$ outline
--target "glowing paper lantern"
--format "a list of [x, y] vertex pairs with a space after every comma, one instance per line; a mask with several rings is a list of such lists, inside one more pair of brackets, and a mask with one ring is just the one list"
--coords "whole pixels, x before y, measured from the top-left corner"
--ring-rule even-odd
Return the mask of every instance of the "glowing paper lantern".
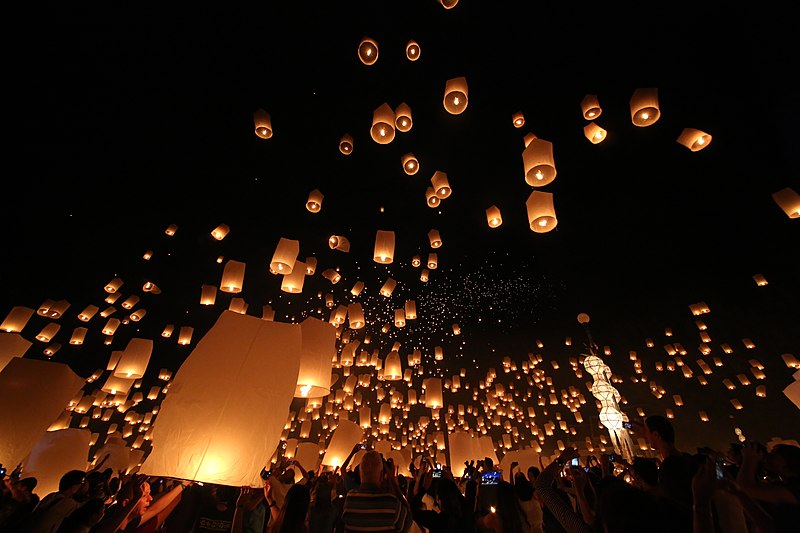
[[326, 396], [330, 391], [332, 357], [336, 352], [336, 328], [321, 320], [311, 317], [305, 319], [300, 325], [302, 341], [298, 374], [294, 397], [310, 398]]
[[384, 363], [383, 374], [384, 380], [391, 381], [401, 380], [403, 376], [401, 360], [398, 352], [394, 350], [388, 354]]
[[378, 230], [376, 234], [374, 249], [373, 259], [376, 263], [383, 264], [391, 264], [393, 261], [393, 257], [395, 245], [395, 235], [394, 231], [390, 231]]
[[709, 145], [712, 139], [711, 135], [699, 130], [691, 128], [685, 128], [677, 139], [677, 142], [694, 152], [704, 149]]
[[357, 281], [353, 286], [350, 291], [353, 296], [358, 296], [364, 288], [364, 283], [361, 281]]
[[170, 224], [165, 230], [165, 234], [169, 236], [174, 236], [177, 231], [179, 225], [175, 224]]
[[32, 344], [17, 333], [0, 333], [0, 371], [15, 357], [22, 357]]
[[88, 458], [90, 449], [91, 432], [85, 429], [74, 428], [47, 432], [38, 440], [23, 463], [24, 477], [33, 477], [37, 478], [36, 492], [44, 495], [59, 491], [59, 482], [64, 473], [73, 470], [87, 471], [89, 464]]
[[425, 386], [425, 406], [433, 409], [437, 409], [443, 407], [442, 386], [442, 382], [441, 378], [428, 378], [424, 380]]
[[385, 103], [374, 110], [372, 125], [370, 132], [372, 139], [379, 144], [388, 144], [395, 138], [395, 124], [396, 118], [394, 112], [388, 104]]
[[214, 305], [216, 297], [217, 290], [216, 286], [205, 284], [201, 286], [201, 292], [200, 305]]
[[406, 323], [406, 319], [404, 309], [395, 309], [394, 314], [394, 322], [395, 326], [400, 328], [405, 327]]
[[254, 131], [257, 136], [263, 139], [268, 139], [272, 137], [273, 133], [270, 114], [263, 109], [259, 109], [254, 112]]
[[292, 272], [283, 276], [281, 286], [281, 291], [289, 293], [298, 293], [302, 292], [304, 282], [306, 274], [306, 265], [300, 261], [295, 261]]
[[[3, 420], [3, 430], [0, 434], [0, 463], [7, 465], [16, 465], [22, 462], [36, 443], [45, 433], [52, 422], [64, 411], [64, 407], [80, 390], [84, 383], [84, 379], [77, 375], [66, 364], [19, 357], [13, 357], [0, 372], [0, 420]], [[47, 391], [47, 394], [37, 394], [30, 391]]]
[[537, 191], [533, 191], [526, 202], [527, 211], [529, 223], [531, 230], [537, 233], [543, 233], [548, 232], [555, 228], [558, 222], [554, 210], [552, 193]]
[[428, 255], [427, 264], [428, 268], [432, 270], [438, 268], [438, 257], [437, 253], [429, 253]]
[[306, 204], [306, 208], [309, 212], [316, 213], [320, 211], [324, 195], [317, 189], [313, 189], [309, 194], [308, 199]]
[[337, 283], [341, 280], [341, 276], [335, 269], [331, 268], [322, 272], [322, 276], [327, 279], [333, 284]]
[[229, 226], [225, 224], [221, 224], [211, 231], [212, 237], [217, 240], [221, 240], [225, 238], [228, 234], [230, 230]]
[[[153, 450], [142, 466], [142, 473], [235, 486], [263, 486], [258, 474], [266, 459], [277, 446], [293, 397], [300, 365], [303, 332], [298, 325], [264, 321], [254, 317], [224, 311], [181, 366], [175, 377], [173, 390], [163, 400], [153, 434]], [[186, 412], [203, 413], [203, 416], [186, 416]]]
[[431, 183], [437, 198], [442, 199], [448, 198], [452, 192], [446, 173], [440, 171], [436, 171], [431, 178]]
[[137, 379], [143, 377], [147, 368], [153, 347], [153, 341], [149, 339], [135, 338], [131, 338], [125, 349], [122, 353], [114, 371], [114, 376], [129, 379]]
[[607, 131], [594, 122], [591, 122], [584, 127], [584, 136], [593, 144], [598, 144], [603, 141], [604, 141], [607, 135]]
[[359, 44], [358, 49], [358, 56], [362, 63], [366, 65], [372, 65], [377, 61], [379, 53], [377, 42], [373, 39], [368, 37], [364, 37]]
[[245, 263], [233, 260], [228, 260], [224, 267], [220, 287], [221, 291], [229, 293], [240, 293], [242, 290], [244, 276], [246, 264]]
[[354, 142], [352, 136], [348, 134], [344, 134], [341, 138], [339, 144], [339, 149], [341, 153], [345, 155], [349, 155], [353, 152], [354, 146]]
[[108, 293], [115, 293], [119, 290], [123, 283], [123, 282], [119, 277], [113, 279], [105, 285], [104, 290]]
[[18, 333], [22, 331], [35, 311], [30, 308], [22, 306], [14, 306], [0, 325], [0, 330], [11, 333]]
[[179, 331], [179, 334], [177, 343], [180, 345], [187, 345], [191, 343], [194, 328], [189, 326], [182, 326]]
[[419, 163], [417, 159], [413, 153], [408, 153], [401, 157], [401, 163], [403, 167], [404, 172], [408, 175], [413, 175], [417, 173], [419, 169]]
[[515, 128], [521, 128], [525, 123], [525, 119], [523, 114], [521, 111], [512, 115], [512, 122]]
[[406, 56], [410, 61], [414, 61], [418, 60], [421, 54], [421, 49], [417, 42], [413, 40], [409, 40], [406, 46]]
[[52, 322], [44, 326], [40, 331], [35, 337], [37, 341], [44, 342], [50, 342], [55, 335], [60, 329], [60, 324]]
[[328, 239], [328, 244], [330, 249], [338, 250], [346, 253], [350, 251], [350, 242], [346, 237], [338, 235], [331, 235]]
[[379, 291], [382, 296], [387, 297], [391, 296], [392, 293], [397, 284], [395, 280], [391, 278], [388, 278]]
[[785, 213], [788, 217], [793, 219], [800, 218], [800, 195], [790, 187], [787, 187], [772, 194], [772, 198]]
[[306, 266], [306, 275], [310, 276], [315, 274], [317, 263], [317, 259], [314, 257], [307, 257], [305, 262]]
[[338, 424], [333, 432], [325, 453], [320, 464], [333, 467], [341, 466], [344, 461], [357, 443], [361, 442], [363, 435], [363, 431], [361, 427], [354, 422], [347, 419], [339, 419]]
[[423, 269], [421, 272], [420, 276], [420, 280], [423, 282], [427, 282], [429, 278], [429, 272], [427, 269]]
[[408, 132], [413, 126], [412, 116], [410, 107], [404, 101], [394, 110], [395, 118], [395, 126], [398, 132]]
[[428, 233], [429, 243], [432, 248], [438, 248], [442, 246], [442, 240], [440, 236], [439, 231], [435, 229], [431, 229]]
[[493, 205], [486, 209], [487, 224], [488, 224], [490, 228], [494, 228], [499, 227], [502, 223], [502, 217], [499, 208]]
[[[285, 238], [280, 238], [270, 264], [270, 271], [275, 273], [287, 275], [292, 273], [299, 251], [299, 241]], [[305, 264], [302, 268], [305, 269]]]
[[468, 91], [467, 82], [465, 77], [460, 77], [447, 80], [444, 92], [444, 99], [443, 103], [446, 110], [452, 114], [460, 114], [465, 110], [468, 104]]
[[659, 120], [660, 116], [660, 112], [658, 100], [658, 93], [657, 88], [637, 88], [634, 92], [629, 102], [631, 117], [633, 124], [640, 127], [650, 126]]
[[440, 198], [436, 196], [436, 192], [433, 187], [428, 187], [425, 193], [426, 199], [426, 203], [428, 207], [435, 208], [440, 204], [441, 200]]
[[404, 305], [405, 317], [408, 320], [415, 320], [417, 317], [416, 305], [414, 300], [407, 300]]
[[523, 151], [522, 156], [526, 183], [533, 187], [542, 187], [551, 183], [555, 178], [557, 173], [554, 162], [553, 151], [553, 144], [549, 141], [538, 138], [533, 138]]
[[597, 95], [586, 94], [581, 103], [581, 108], [583, 116], [586, 120], [593, 120], [600, 116], [602, 112]]

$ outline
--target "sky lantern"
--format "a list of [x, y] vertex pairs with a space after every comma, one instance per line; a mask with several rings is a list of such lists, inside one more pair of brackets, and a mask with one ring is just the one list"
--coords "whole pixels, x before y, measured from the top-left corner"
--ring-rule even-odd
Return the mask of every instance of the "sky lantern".
[[341, 153], [345, 155], [349, 155], [353, 152], [354, 146], [354, 141], [352, 136], [346, 133], [342, 135], [342, 136], [339, 142], [339, 149]]
[[405, 50], [407, 59], [411, 61], [417, 61], [421, 54], [421, 49], [418, 43], [412, 39], [407, 42]]
[[228, 260], [225, 264], [220, 285], [220, 290], [229, 293], [240, 293], [242, 290], [246, 263], [233, 260]]
[[32, 344], [33, 343], [25, 339], [19, 333], [0, 333], [0, 372], [14, 357], [22, 357]]
[[328, 244], [330, 249], [337, 250], [341, 251], [346, 253], [350, 251], [350, 243], [349, 239], [343, 236], [337, 235], [331, 235], [328, 239]]
[[434, 409], [438, 409], [444, 406], [442, 392], [442, 382], [441, 378], [428, 378], [424, 380], [425, 388], [425, 406]]
[[631, 117], [633, 124], [640, 127], [646, 127], [651, 125], [658, 121], [660, 117], [660, 112], [658, 100], [658, 92], [657, 88], [637, 88], [634, 92], [629, 102]]
[[[153, 449], [141, 468], [141, 473], [227, 485], [261, 487], [263, 483], [258, 474], [270, 452], [277, 447], [295, 391], [300, 364], [302, 345], [302, 326], [261, 320], [257, 318], [224, 311], [181, 366], [174, 380], [176, 385], [163, 400], [153, 434]], [[186, 412], [203, 414], [203, 416], [186, 416]]]
[[178, 225], [176, 224], [170, 224], [165, 230], [165, 234], [171, 237], [175, 235], [178, 229]]
[[268, 139], [272, 137], [273, 133], [270, 114], [263, 109], [259, 109], [254, 112], [254, 131], [257, 136], [263, 139]]
[[524, 114], [520, 111], [512, 115], [512, 124], [513, 124], [515, 128], [520, 128], [525, 125], [525, 121]]
[[434, 187], [427, 187], [425, 194], [426, 200], [426, 204], [431, 208], [435, 208], [440, 204], [441, 200], [436, 194]]
[[394, 381], [402, 379], [403, 375], [401, 361], [399, 353], [395, 350], [392, 350], [387, 356], [384, 362], [383, 375], [384, 380], [389, 381]]
[[418, 172], [419, 168], [419, 163], [417, 159], [413, 153], [407, 153], [401, 157], [401, 162], [404, 172], [408, 175], [414, 175]]
[[341, 466], [356, 444], [362, 441], [364, 433], [363, 429], [357, 423], [345, 418], [339, 418], [338, 424], [332, 434], [321, 463], [323, 465], [334, 467]]
[[583, 117], [587, 120], [593, 120], [600, 116], [602, 112], [597, 95], [586, 94], [580, 104]]
[[404, 305], [405, 317], [408, 320], [415, 320], [417, 317], [416, 305], [415, 300], [406, 300]]
[[393, 257], [395, 246], [395, 235], [394, 231], [377, 230], [376, 235], [374, 249], [373, 259], [376, 263], [383, 264], [391, 264], [393, 261]]
[[591, 122], [584, 127], [584, 136], [593, 144], [598, 144], [603, 141], [604, 141], [607, 135], [607, 131], [601, 127], [595, 122]]
[[438, 268], [438, 257], [437, 253], [433, 252], [432, 252], [428, 254], [427, 265], [429, 269], [433, 270]]
[[22, 331], [35, 311], [31, 308], [20, 306], [14, 306], [0, 325], [0, 330], [11, 333], [18, 333]]
[[363, 308], [361, 303], [352, 303], [348, 305], [348, 313], [349, 327], [352, 329], [360, 329], [364, 327], [365, 323]]
[[427, 282], [429, 279], [429, 273], [428, 269], [422, 269], [420, 276], [420, 281], [425, 282]]
[[108, 293], [115, 293], [119, 290], [123, 283], [122, 279], [115, 277], [109, 282], [105, 285], [104, 290]]
[[429, 243], [432, 248], [438, 248], [442, 246], [442, 240], [440, 236], [439, 231], [435, 229], [431, 229], [428, 233]]
[[555, 178], [557, 173], [554, 162], [552, 142], [541, 139], [537, 137], [531, 140], [522, 153], [523, 163], [526, 183], [533, 187], [542, 187], [551, 183]]
[[372, 139], [379, 144], [388, 144], [395, 138], [395, 124], [396, 120], [395, 113], [386, 102], [374, 110], [372, 125], [370, 132]]
[[412, 127], [413, 123], [411, 109], [405, 102], [401, 102], [394, 111], [395, 117], [395, 126], [398, 132], [408, 132]]
[[306, 208], [309, 212], [314, 213], [320, 212], [324, 195], [317, 189], [313, 189], [309, 194], [308, 199], [306, 203]]
[[385, 297], [390, 297], [397, 283], [394, 279], [388, 278], [380, 289], [380, 294]]
[[190, 326], [182, 326], [179, 331], [178, 340], [178, 345], [189, 345], [193, 336], [194, 328]]
[[359, 44], [358, 49], [358, 56], [362, 63], [366, 65], [372, 65], [377, 61], [379, 53], [377, 41], [369, 37], [364, 37]]
[[502, 223], [502, 218], [501, 213], [498, 207], [493, 205], [486, 209], [486, 213], [487, 223], [490, 228], [495, 228], [499, 227]]
[[228, 234], [230, 230], [229, 226], [225, 224], [220, 224], [210, 232], [212, 237], [217, 240], [221, 240], [225, 238]]
[[445, 86], [443, 103], [446, 110], [450, 113], [455, 115], [460, 114], [465, 110], [468, 104], [468, 91], [467, 82], [465, 77], [460, 77], [447, 80]]
[[787, 187], [772, 194], [772, 198], [785, 213], [788, 217], [793, 219], [800, 218], [800, 195], [790, 187]]
[[553, 194], [540, 191], [533, 191], [526, 202], [528, 219], [531, 230], [537, 233], [545, 233], [550, 231], [556, 227], [557, 221], [553, 204]]
[[60, 324], [52, 322], [45, 325], [35, 337], [37, 341], [44, 342], [50, 342], [60, 329]]
[[280, 274], [288, 275], [292, 273], [299, 251], [299, 241], [281, 237], [278, 243], [269, 266], [271, 271]]
[[360, 427], [364, 429], [369, 429], [371, 426], [371, 408], [368, 406], [360, 408], [359, 415]]
[[201, 292], [200, 305], [214, 305], [216, 298], [217, 290], [217, 286], [206, 284], [201, 285]]
[[[86, 306], [82, 312], [78, 314], [78, 319], [84, 322], [87, 322], [98, 312], [99, 308], [95, 305], [90, 304]], [[0, 329], [2, 329], [2, 326], [0, 326]]]
[[394, 314], [394, 322], [395, 326], [399, 328], [401, 327], [405, 327], [406, 323], [406, 319], [404, 309], [395, 309]]
[[322, 272], [322, 276], [327, 279], [333, 284], [337, 284], [341, 279], [341, 275], [333, 268], [329, 268]]
[[700, 130], [692, 128], [684, 128], [677, 140], [677, 142], [694, 152], [704, 149], [709, 145], [712, 139], [712, 136]]
[[446, 173], [436, 170], [431, 178], [431, 183], [436, 196], [441, 200], [448, 198], [452, 192]]
[[299, 369], [294, 396], [298, 398], [312, 398], [325, 396], [330, 393], [330, 389], [332, 365], [332, 356], [336, 351], [336, 329], [324, 321], [311, 317], [305, 319], [300, 325], [302, 343], [301, 344]]
[[153, 341], [149, 339], [137, 338], [131, 338], [127, 345], [114, 369], [114, 375], [128, 379], [135, 379], [142, 378], [145, 373], [152, 353], [153, 345]]
[[23, 464], [24, 472], [24, 477], [33, 477], [37, 479], [36, 493], [47, 494], [59, 491], [59, 482], [64, 473], [73, 469], [77, 470], [86, 471], [89, 466], [88, 458], [90, 451], [91, 432], [85, 429], [71, 428], [67, 428], [44, 433], [40, 439], [36, 442]]

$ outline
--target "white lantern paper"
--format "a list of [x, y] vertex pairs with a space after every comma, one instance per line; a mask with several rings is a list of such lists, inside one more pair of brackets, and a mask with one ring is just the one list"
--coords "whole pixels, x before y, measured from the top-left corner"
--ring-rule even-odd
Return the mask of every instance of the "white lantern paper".
[[263, 487], [259, 472], [279, 443], [293, 397], [299, 371], [302, 342], [301, 328], [297, 325], [265, 321], [255, 317], [224, 311], [182, 365], [173, 380], [170, 391], [162, 402], [157, 424], [153, 426], [153, 450], [142, 466], [142, 473], [235, 486]]
[[311, 398], [326, 396], [330, 393], [330, 388], [332, 364], [332, 355], [336, 353], [336, 328], [328, 323], [310, 316], [300, 324], [302, 336], [302, 346], [300, 354], [300, 362], [294, 397]]
[[23, 463], [24, 477], [33, 477], [37, 479], [36, 493], [43, 496], [58, 491], [59, 480], [65, 473], [71, 470], [78, 470], [87, 471], [89, 464], [88, 457], [92, 435], [90, 431], [86, 429], [70, 428], [45, 433], [36, 443]]
[[[84, 379], [74, 373], [69, 366], [61, 363], [15, 357], [0, 372], [0, 418], [3, 422], [3, 430], [0, 434], [0, 464], [17, 466], [27, 456], [35, 444], [44, 434], [52, 422], [61, 414], [68, 403], [80, 390], [84, 383]], [[47, 390], [47, 395], [35, 392]]]
[[344, 418], [340, 418], [337, 426], [332, 435], [321, 464], [334, 467], [341, 466], [344, 461], [357, 443], [361, 442], [363, 435], [363, 431], [361, 427], [354, 422]]
[[149, 339], [135, 338], [131, 338], [122, 354], [114, 370], [114, 376], [129, 379], [137, 379], [143, 377], [147, 368], [152, 353], [153, 345], [153, 341]]
[[32, 344], [33, 343], [25, 339], [17, 333], [0, 333], [0, 371], [10, 362], [12, 358], [18, 357], [22, 357]]

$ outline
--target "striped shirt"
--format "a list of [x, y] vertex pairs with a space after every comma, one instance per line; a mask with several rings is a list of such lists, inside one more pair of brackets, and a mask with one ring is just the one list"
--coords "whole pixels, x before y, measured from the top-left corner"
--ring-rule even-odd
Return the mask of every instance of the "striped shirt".
[[412, 517], [407, 505], [393, 494], [384, 490], [377, 486], [363, 484], [357, 488], [349, 490], [345, 498], [342, 519], [346, 532], [379, 531], [405, 533], [410, 529], [412, 522]]

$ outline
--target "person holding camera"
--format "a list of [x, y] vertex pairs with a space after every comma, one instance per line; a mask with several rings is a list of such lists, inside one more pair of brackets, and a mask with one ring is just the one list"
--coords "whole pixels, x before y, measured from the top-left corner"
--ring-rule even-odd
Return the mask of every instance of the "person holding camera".
[[345, 532], [356, 531], [383, 531], [391, 533], [407, 533], [413, 522], [409, 503], [399, 487], [394, 466], [387, 463], [379, 452], [369, 449], [362, 457], [359, 467], [360, 485], [348, 491], [344, 503], [342, 517]]

